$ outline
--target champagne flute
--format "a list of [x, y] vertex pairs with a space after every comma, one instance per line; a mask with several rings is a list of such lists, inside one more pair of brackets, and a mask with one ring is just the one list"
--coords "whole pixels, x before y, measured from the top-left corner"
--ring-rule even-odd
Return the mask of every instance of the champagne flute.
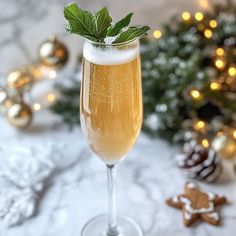
[[83, 49], [83, 71], [80, 102], [81, 120], [81, 124], [83, 132], [92, 150], [107, 166], [109, 201], [109, 211], [108, 215], [101, 215], [94, 218], [85, 225], [82, 231], [82, 236], [142, 236], [143, 234], [137, 223], [126, 217], [117, 217], [116, 212], [116, 195], [115, 178], [117, 165], [125, 156], [134, 144], [140, 132], [142, 121], [142, 115], [143, 111], [142, 102], [141, 71], [140, 66], [139, 39], [137, 38], [127, 42], [116, 44], [112, 44], [98, 43], [86, 40]]

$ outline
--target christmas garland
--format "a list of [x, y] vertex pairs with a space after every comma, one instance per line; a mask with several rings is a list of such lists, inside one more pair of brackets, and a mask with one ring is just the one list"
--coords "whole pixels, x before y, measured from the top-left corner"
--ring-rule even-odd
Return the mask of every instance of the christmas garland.
[[[203, 137], [208, 137], [211, 132], [214, 135], [224, 125], [229, 125], [236, 128], [235, 121], [236, 123], [236, 7], [229, 0], [226, 6], [215, 5], [213, 11], [205, 13], [197, 12], [193, 15], [188, 12], [183, 12], [182, 15], [172, 18], [169, 24], [164, 25], [162, 32], [157, 30], [153, 32], [154, 40], [147, 39], [142, 41], [141, 48], [144, 103], [144, 119], [143, 130], [153, 136], [158, 135], [169, 140], [178, 142], [190, 139], [194, 136]], [[78, 115], [78, 105], [74, 104], [75, 99], [74, 96], [78, 96], [80, 87], [75, 81], [71, 89], [59, 85], [59, 90], [61, 97], [52, 108], [53, 111], [63, 116], [65, 121], [70, 124], [75, 124], [79, 122]]]

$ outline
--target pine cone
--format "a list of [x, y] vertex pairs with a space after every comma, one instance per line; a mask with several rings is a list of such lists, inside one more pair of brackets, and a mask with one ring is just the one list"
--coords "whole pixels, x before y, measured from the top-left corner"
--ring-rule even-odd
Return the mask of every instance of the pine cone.
[[194, 141], [185, 144], [183, 149], [183, 153], [178, 155], [177, 155], [176, 159], [177, 161], [177, 165], [182, 171], [185, 176], [189, 178], [194, 178], [198, 180], [203, 180], [207, 182], [212, 182], [216, 180], [220, 174], [222, 170], [222, 165], [218, 156], [214, 149], [210, 148], [205, 148]]

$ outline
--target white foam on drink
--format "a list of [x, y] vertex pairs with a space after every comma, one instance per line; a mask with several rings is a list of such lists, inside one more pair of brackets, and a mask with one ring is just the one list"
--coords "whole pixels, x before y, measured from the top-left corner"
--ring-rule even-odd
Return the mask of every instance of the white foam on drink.
[[112, 65], [123, 64], [133, 60], [134, 59], [138, 56], [139, 51], [139, 47], [136, 47], [124, 50], [120, 50], [116, 48], [107, 48], [103, 49], [99, 47], [96, 47], [88, 43], [85, 43], [83, 50], [83, 56], [89, 61], [94, 64], [105, 65]]

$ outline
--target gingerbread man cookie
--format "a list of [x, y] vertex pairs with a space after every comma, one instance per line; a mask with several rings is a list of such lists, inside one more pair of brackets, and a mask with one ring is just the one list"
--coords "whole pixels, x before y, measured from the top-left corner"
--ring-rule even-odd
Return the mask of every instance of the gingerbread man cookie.
[[226, 198], [222, 196], [204, 191], [197, 186], [196, 184], [192, 183], [186, 183], [184, 193], [174, 197], [167, 199], [167, 204], [172, 207], [182, 209], [183, 215], [183, 222], [185, 226], [190, 226], [199, 219], [201, 219], [209, 224], [218, 225], [220, 221], [219, 215], [216, 211], [215, 207], [219, 205], [223, 204], [227, 202]]

